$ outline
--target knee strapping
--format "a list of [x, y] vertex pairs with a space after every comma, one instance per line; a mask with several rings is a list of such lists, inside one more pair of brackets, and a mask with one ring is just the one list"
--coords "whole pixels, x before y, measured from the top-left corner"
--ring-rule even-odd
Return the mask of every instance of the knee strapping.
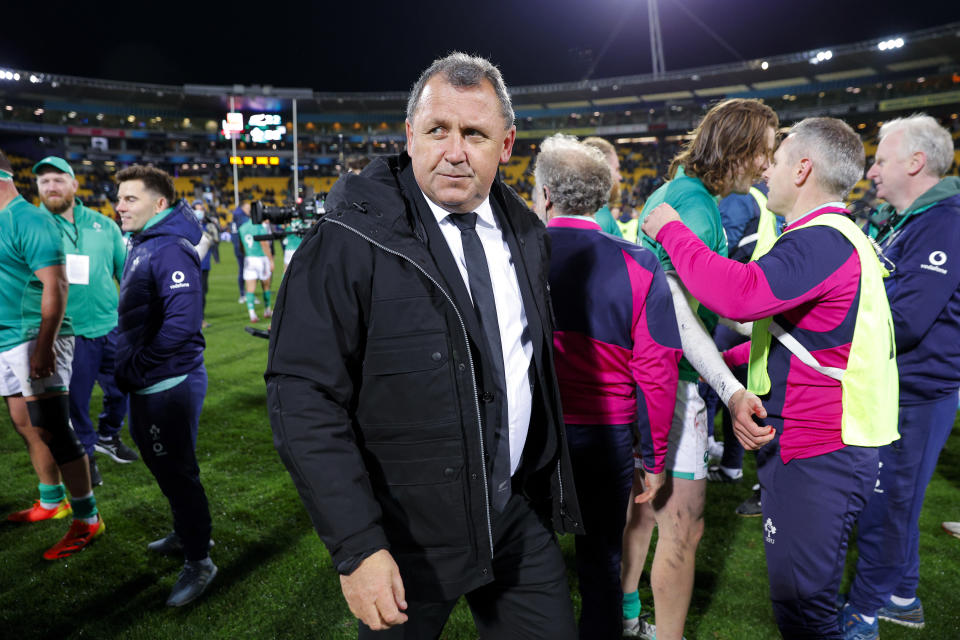
[[70, 424], [69, 417], [69, 401], [67, 395], [59, 395], [26, 402], [27, 408], [32, 424], [47, 431], [50, 436], [48, 446], [54, 459], [58, 466], [74, 461], [83, 456], [85, 451]]

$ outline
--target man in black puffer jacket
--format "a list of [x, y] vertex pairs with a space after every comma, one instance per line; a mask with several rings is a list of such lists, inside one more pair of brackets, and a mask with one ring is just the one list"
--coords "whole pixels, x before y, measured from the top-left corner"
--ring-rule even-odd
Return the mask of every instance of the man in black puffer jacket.
[[185, 564], [166, 604], [180, 607], [202, 595], [218, 571], [209, 557], [211, 518], [195, 455], [198, 422], [207, 386], [207, 376], [203, 361], [204, 340], [201, 334], [202, 310], [200, 259], [194, 247], [203, 234], [192, 210], [183, 202], [174, 207], [173, 181], [163, 170], [134, 164], [118, 173], [118, 211], [123, 231], [133, 234], [120, 286], [115, 377], [118, 387], [130, 394], [130, 430], [144, 460], [170, 504], [174, 522], [174, 532], [148, 545], [153, 552], [185, 556]]
[[373, 162], [360, 174], [341, 177], [326, 202], [326, 215], [307, 236], [291, 262], [279, 291], [266, 376], [274, 440], [317, 530], [332, 555], [350, 609], [360, 620], [360, 637], [392, 627], [383, 638], [438, 637], [458, 597], [465, 594], [483, 638], [574, 638], [576, 632], [563, 561], [552, 529], [580, 531], [554, 371], [548, 278], [549, 260], [546, 230], [524, 203], [496, 178], [498, 164], [509, 159], [515, 135], [512, 108], [498, 70], [485, 60], [456, 53], [435, 62], [412, 88], [407, 117], [407, 153]]

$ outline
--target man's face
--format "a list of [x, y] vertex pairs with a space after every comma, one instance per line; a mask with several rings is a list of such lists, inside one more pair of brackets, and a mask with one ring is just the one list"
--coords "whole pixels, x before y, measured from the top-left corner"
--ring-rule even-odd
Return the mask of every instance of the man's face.
[[126, 232], [139, 232], [153, 216], [167, 207], [166, 199], [148, 190], [142, 180], [129, 180], [121, 183], [118, 188], [118, 202], [116, 206], [116, 210], [120, 217], [122, 230]]
[[903, 131], [897, 131], [884, 137], [878, 146], [873, 164], [865, 176], [876, 184], [877, 196], [885, 200], [894, 206], [897, 211], [903, 211], [911, 202], [903, 202], [903, 198], [910, 199], [908, 184], [911, 175], [910, 170], [912, 158], [903, 148]]
[[605, 155], [610, 168], [612, 181], [610, 197], [611, 201], [615, 200], [616, 196], [619, 191], [621, 183], [623, 179], [620, 170], [620, 163], [618, 155], [615, 153]]
[[78, 182], [68, 174], [51, 168], [45, 168], [37, 175], [37, 181], [39, 196], [46, 209], [55, 214], [60, 214], [72, 207], [74, 202], [74, 197], [78, 187]]
[[780, 145], [773, 156], [773, 161], [768, 165], [763, 173], [763, 178], [766, 182], [768, 187], [768, 194], [767, 209], [776, 214], [785, 215], [790, 211], [796, 198], [796, 186], [793, 181], [797, 163], [791, 162], [790, 150], [795, 141], [789, 135]]
[[435, 76], [426, 83], [413, 120], [406, 122], [407, 149], [418, 185], [429, 199], [449, 212], [462, 213], [473, 211], [486, 199], [500, 163], [509, 161], [516, 132], [515, 127], [505, 128], [499, 101], [492, 86], [485, 79], [478, 87], [454, 88], [440, 76]]
[[751, 186], [759, 180], [768, 166], [774, 150], [776, 137], [774, 127], [768, 127], [765, 135], [764, 148], [753, 158], [748, 160], [737, 168], [731, 182], [730, 193], [747, 194]]

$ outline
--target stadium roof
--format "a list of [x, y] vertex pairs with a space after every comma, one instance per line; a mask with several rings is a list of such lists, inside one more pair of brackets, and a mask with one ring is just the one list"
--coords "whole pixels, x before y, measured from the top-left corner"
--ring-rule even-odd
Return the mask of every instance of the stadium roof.
[[[960, 65], [960, 21], [902, 35], [902, 46], [879, 48], [881, 38], [745, 61], [671, 71], [660, 77], [648, 74], [601, 78], [581, 81], [511, 87], [511, 92], [518, 115], [552, 110], [625, 109], [627, 105], [689, 99], [711, 100], [720, 95], [782, 95], [794, 90], [807, 91], [875, 81], [879, 78], [904, 77], [955, 69]], [[103, 102], [133, 104], [139, 111], [170, 110], [221, 112], [227, 107], [227, 95], [239, 96], [238, 108], [277, 110], [294, 98], [301, 100], [300, 110], [341, 113], [403, 113], [407, 92], [324, 92], [303, 88], [287, 88], [258, 85], [175, 85], [128, 82], [53, 74], [42, 71], [0, 68], [0, 96], [9, 95], [24, 99], [71, 101], [93, 105]], [[19, 81], [1, 76], [18, 73]]]

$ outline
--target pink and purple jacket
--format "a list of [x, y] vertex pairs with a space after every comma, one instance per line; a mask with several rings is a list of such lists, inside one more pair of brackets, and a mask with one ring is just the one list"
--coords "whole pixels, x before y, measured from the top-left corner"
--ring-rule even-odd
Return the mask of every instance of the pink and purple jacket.
[[656, 256], [642, 247], [604, 233], [596, 223], [584, 218], [556, 217], [547, 223], [552, 246], [549, 281], [555, 316], [554, 349], [565, 423], [575, 424], [618, 425], [640, 423], [644, 469], [656, 474], [663, 470], [678, 381], [678, 365], [682, 351], [671, 294], [664, 273]]
[[[740, 321], [750, 321], [772, 316], [776, 322], [799, 341], [823, 366], [845, 368], [852, 342], [860, 296], [860, 262], [855, 248], [838, 230], [824, 226], [814, 226], [786, 233], [825, 213], [849, 213], [844, 209], [825, 205], [789, 225], [769, 253], [754, 262], [744, 264], [724, 258], [711, 251], [681, 223], [671, 222], [663, 227], [656, 238], [667, 250], [681, 279], [693, 296], [719, 315]], [[780, 432], [780, 454], [783, 462], [821, 455], [844, 447], [841, 438], [842, 396], [840, 382], [816, 371], [801, 362], [775, 338], [771, 343], [767, 368], [771, 383], [771, 392], [762, 399], [769, 416], [765, 421]], [[726, 357], [728, 364], [746, 363], [749, 352], [749, 342], [731, 350]]]

